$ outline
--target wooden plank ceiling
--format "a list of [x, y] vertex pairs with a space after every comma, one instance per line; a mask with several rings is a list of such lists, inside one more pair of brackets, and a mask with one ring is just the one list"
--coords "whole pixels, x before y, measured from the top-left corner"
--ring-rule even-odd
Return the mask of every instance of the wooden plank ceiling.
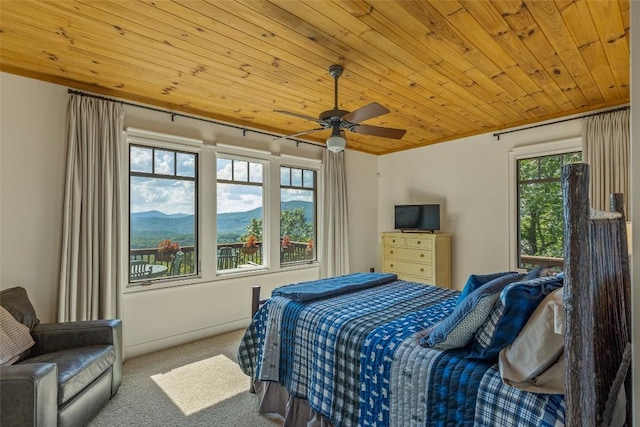
[[[313, 122], [273, 111], [284, 110], [314, 117], [334, 106], [333, 81], [327, 71], [331, 63], [346, 67], [339, 81], [339, 109], [352, 111], [374, 101], [386, 106], [391, 113], [369, 120], [365, 124], [408, 129], [401, 140], [347, 133], [348, 148], [374, 154], [383, 154], [629, 103], [629, 0], [386, 1], [364, 0], [342, 1], [220, 1], [114, 0], [47, 1], [3, 0], [0, 4], [1, 70], [101, 94], [285, 135], [319, 127]], [[324, 142], [330, 133], [327, 129], [304, 136], [310, 141]]]

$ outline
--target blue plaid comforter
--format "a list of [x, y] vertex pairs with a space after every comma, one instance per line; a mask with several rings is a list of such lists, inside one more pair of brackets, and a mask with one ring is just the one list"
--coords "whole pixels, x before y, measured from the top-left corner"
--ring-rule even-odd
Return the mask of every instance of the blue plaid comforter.
[[503, 384], [497, 366], [465, 359], [462, 353], [420, 347], [419, 342], [431, 327], [448, 315], [454, 308], [458, 292], [411, 282], [395, 281], [388, 284], [331, 297], [301, 303], [282, 296], [271, 297], [256, 315], [241, 341], [238, 352], [238, 360], [241, 368], [247, 375], [265, 381], [275, 381], [284, 385], [291, 395], [307, 399], [310, 407], [338, 426], [564, 426], [564, 402], [562, 396], [528, 393]]

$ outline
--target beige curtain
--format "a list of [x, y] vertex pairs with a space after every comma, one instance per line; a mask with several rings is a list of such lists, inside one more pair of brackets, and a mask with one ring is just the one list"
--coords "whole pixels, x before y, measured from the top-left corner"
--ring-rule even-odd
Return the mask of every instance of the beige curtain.
[[72, 94], [69, 101], [68, 116], [68, 144], [60, 275], [58, 299], [58, 321], [90, 320], [120, 317], [121, 274], [119, 266], [120, 227], [121, 222], [119, 200], [120, 191], [119, 176], [119, 153], [123, 127], [122, 105], [91, 97]]
[[323, 213], [323, 226], [321, 232], [322, 237], [321, 244], [321, 277], [327, 277], [341, 276], [349, 273], [348, 215], [347, 208], [346, 176], [344, 162], [344, 151], [337, 153], [325, 150], [323, 156], [323, 179], [324, 183], [322, 203]]
[[631, 206], [630, 201], [631, 196], [629, 183], [630, 177], [629, 163], [630, 143], [629, 109], [612, 112], [585, 118], [582, 123], [583, 157], [586, 163], [590, 164], [590, 197], [592, 207], [601, 210], [609, 210], [609, 194], [614, 193], [623, 193], [625, 202], [625, 215], [629, 215], [628, 207]]

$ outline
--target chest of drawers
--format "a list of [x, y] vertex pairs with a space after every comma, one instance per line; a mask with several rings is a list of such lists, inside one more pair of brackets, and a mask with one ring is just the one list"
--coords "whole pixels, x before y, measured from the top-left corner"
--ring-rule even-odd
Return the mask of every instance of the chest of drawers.
[[399, 279], [429, 284], [447, 288], [451, 288], [451, 266], [450, 261], [451, 235], [443, 233], [418, 233], [386, 232], [382, 235], [382, 272], [391, 272], [397, 274]]

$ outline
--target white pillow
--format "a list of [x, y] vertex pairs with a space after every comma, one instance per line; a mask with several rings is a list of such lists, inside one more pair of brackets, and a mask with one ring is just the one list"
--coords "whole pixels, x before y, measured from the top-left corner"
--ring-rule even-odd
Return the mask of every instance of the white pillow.
[[515, 340], [501, 351], [499, 355], [499, 367], [503, 381], [507, 384], [523, 390], [540, 393], [564, 394], [564, 325], [563, 288], [559, 288], [550, 293], [537, 307]]
[[35, 343], [32, 338], [28, 327], [17, 321], [4, 307], [0, 306], [0, 344], [0, 365], [6, 364], [11, 365], [19, 358], [20, 354], [32, 347]]

